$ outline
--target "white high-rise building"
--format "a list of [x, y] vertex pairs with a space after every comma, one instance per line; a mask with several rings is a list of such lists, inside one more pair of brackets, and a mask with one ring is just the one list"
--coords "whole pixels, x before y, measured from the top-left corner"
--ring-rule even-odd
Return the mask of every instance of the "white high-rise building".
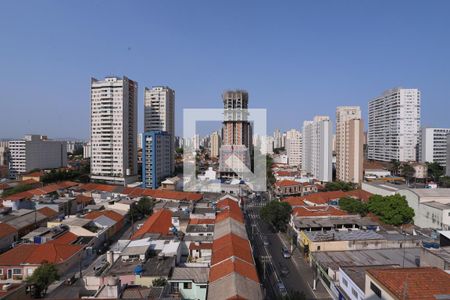
[[212, 158], [216, 158], [219, 156], [220, 148], [220, 142], [221, 138], [218, 131], [214, 132], [210, 135], [210, 148], [211, 156]]
[[157, 86], [150, 88], [145, 88], [144, 103], [144, 132], [155, 131], [164, 131], [171, 135], [173, 152], [171, 156], [172, 161], [169, 163], [172, 167], [172, 173], [174, 172], [175, 164], [174, 162], [175, 154], [175, 91], [169, 87], [165, 86]]
[[155, 189], [159, 187], [161, 182], [171, 175], [173, 168], [170, 164], [174, 161], [171, 159], [173, 151], [173, 143], [171, 135], [164, 131], [156, 131], [148, 131], [143, 134], [142, 166], [142, 175], [143, 187]]
[[16, 179], [18, 175], [26, 173], [34, 169], [47, 169], [58, 168], [67, 166], [67, 143], [64, 141], [56, 141], [48, 140], [46, 136], [36, 135], [25, 135], [24, 139], [9, 141], [8, 145], [9, 151], [9, 176]]
[[368, 159], [372, 160], [385, 161], [398, 160], [404, 162], [416, 160], [416, 149], [419, 139], [420, 118], [421, 114], [420, 105], [420, 91], [417, 89], [410, 89], [396, 88], [384, 92], [383, 95], [372, 100], [369, 103], [368, 136]]
[[261, 136], [260, 140], [260, 144], [261, 154], [266, 155], [272, 155], [274, 152], [274, 138], [271, 136]]
[[361, 116], [361, 111], [359, 106], [344, 106], [336, 108], [336, 132], [335, 139], [336, 165], [336, 179], [339, 181], [350, 182], [358, 184], [362, 183], [363, 171], [363, 124]]
[[450, 128], [422, 128], [419, 141], [419, 162], [434, 162], [438, 163], [442, 166], [445, 167], [447, 163], [446, 161], [447, 157], [447, 136], [450, 132]]
[[311, 121], [305, 121], [303, 127], [303, 138], [302, 169], [319, 180], [327, 182], [332, 182], [332, 124], [328, 116], [317, 116]]
[[137, 180], [137, 100], [138, 86], [136, 82], [125, 77], [121, 78], [117, 77], [107, 77], [101, 81], [92, 77], [91, 84], [91, 145], [92, 149], [91, 158], [91, 179], [123, 184], [134, 182]]
[[90, 140], [89, 142], [85, 143], [83, 146], [83, 158], [91, 158], [92, 152], [92, 148]]
[[286, 151], [288, 159], [288, 163], [290, 166], [294, 166], [301, 167], [302, 161], [302, 134], [299, 130], [292, 129], [286, 132]]
[[274, 146], [275, 150], [277, 148], [281, 148], [282, 146], [282, 134], [279, 129], [276, 129], [273, 136], [274, 140]]

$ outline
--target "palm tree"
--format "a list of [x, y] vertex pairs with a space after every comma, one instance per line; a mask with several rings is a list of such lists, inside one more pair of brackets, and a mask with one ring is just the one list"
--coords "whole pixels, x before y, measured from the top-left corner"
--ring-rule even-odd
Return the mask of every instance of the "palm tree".
[[395, 159], [392, 159], [391, 162], [390, 166], [390, 170], [392, 173], [392, 175], [398, 175], [399, 171], [400, 171], [401, 165], [400, 161]]
[[407, 182], [408, 186], [409, 184], [411, 179], [414, 178], [415, 173], [415, 169], [409, 164], [406, 163], [401, 166], [401, 173], [405, 178]]

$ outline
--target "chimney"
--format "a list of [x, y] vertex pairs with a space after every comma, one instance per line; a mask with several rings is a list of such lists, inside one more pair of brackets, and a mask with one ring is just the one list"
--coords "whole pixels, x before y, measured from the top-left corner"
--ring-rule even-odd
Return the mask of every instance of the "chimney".
[[107, 251], [106, 258], [108, 263], [111, 265], [114, 263], [114, 252], [112, 251]]

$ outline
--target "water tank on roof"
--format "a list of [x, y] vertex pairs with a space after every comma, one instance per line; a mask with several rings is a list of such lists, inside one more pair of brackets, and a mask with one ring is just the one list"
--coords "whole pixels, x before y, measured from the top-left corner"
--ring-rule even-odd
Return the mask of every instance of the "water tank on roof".
[[143, 269], [141, 265], [137, 265], [134, 270], [134, 274], [137, 275], [141, 275], [143, 271]]

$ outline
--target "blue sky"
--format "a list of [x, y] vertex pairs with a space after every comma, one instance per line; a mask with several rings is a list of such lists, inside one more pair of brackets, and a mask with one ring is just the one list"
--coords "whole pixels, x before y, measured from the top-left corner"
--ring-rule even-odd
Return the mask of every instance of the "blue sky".
[[89, 136], [89, 85], [91, 76], [100, 78], [110, 74], [125, 75], [139, 82], [139, 127], [142, 128], [143, 90], [145, 86], [168, 85], [176, 90], [177, 133], [181, 134], [182, 108], [220, 108], [222, 90], [237, 88], [249, 90], [251, 107], [268, 109], [268, 130], [299, 128], [303, 122], [317, 114], [334, 116], [336, 105], [361, 105], [366, 118], [368, 100], [395, 86], [416, 87], [422, 90], [422, 125], [449, 127], [450, 97], [450, 1], [360, 1], [199, 1], [166, 1], [3, 1], [0, 5], [0, 137], [19, 137], [29, 132], [46, 134], [52, 137], [76, 137], [85, 138]]

